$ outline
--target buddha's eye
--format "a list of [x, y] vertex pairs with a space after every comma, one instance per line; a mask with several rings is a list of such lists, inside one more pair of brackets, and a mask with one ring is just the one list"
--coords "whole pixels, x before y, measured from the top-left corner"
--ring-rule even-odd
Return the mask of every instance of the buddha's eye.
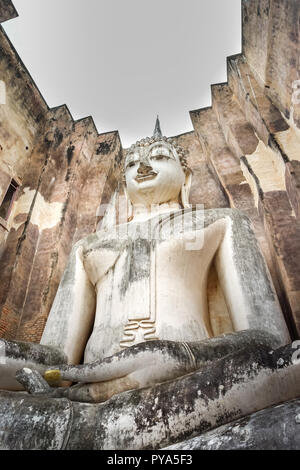
[[169, 157], [165, 155], [155, 155], [150, 158], [153, 160], [160, 161], [166, 159], [166, 160], [170, 158]]

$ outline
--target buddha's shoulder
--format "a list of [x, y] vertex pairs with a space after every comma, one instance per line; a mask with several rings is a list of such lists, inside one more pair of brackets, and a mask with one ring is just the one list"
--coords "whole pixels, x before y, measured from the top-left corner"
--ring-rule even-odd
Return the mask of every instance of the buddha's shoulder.
[[[208, 225], [217, 221], [221, 219], [229, 219], [236, 223], [246, 222], [247, 224], [250, 220], [246, 213], [242, 211], [237, 209], [227, 208], [220, 208], [218, 209], [211, 209], [203, 210], [203, 217], [205, 220], [205, 224]], [[197, 215], [201, 214], [201, 210], [196, 210]]]
[[196, 222], [202, 224], [203, 228], [214, 224], [223, 219], [231, 222], [232, 224], [247, 225], [252, 224], [246, 213], [236, 209], [227, 208], [205, 209], [203, 205], [199, 204], [175, 212], [171, 214], [161, 217], [158, 225], [168, 225], [168, 220], [174, 225], [182, 225], [187, 226]]
[[111, 235], [110, 231], [102, 230], [91, 234], [76, 242], [73, 247], [73, 251], [77, 251], [79, 250], [85, 253], [92, 251], [100, 247], [109, 249], [113, 250], [120, 247], [115, 246], [118, 244], [116, 239]]

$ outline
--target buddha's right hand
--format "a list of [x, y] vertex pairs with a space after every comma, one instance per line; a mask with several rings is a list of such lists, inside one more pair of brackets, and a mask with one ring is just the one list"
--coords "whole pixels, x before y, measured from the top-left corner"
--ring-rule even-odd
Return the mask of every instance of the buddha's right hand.
[[[76, 366], [69, 365], [55, 366], [44, 373], [45, 380], [51, 385], [55, 385], [59, 381], [70, 381], [79, 383], [76, 387], [69, 387], [69, 392], [63, 391], [59, 392], [75, 401], [105, 401], [113, 395], [128, 390], [137, 389], [150, 386], [180, 377], [194, 371], [196, 367], [191, 351], [186, 343], [166, 341], [151, 341], [135, 345], [108, 358], [88, 364]], [[86, 399], [89, 394], [91, 399]]]

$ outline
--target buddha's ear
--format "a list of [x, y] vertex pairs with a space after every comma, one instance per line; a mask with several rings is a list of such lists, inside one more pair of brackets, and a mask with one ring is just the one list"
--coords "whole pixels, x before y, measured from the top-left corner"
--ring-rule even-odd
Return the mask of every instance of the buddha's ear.
[[192, 180], [192, 176], [193, 174], [191, 169], [187, 168], [185, 171], [185, 181], [181, 189], [181, 201], [183, 208], [188, 208], [192, 205], [189, 204], [189, 198], [191, 187]]

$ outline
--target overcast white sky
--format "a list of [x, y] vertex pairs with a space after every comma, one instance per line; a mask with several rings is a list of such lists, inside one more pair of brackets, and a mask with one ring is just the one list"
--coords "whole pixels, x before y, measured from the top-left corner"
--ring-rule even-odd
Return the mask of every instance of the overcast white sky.
[[4, 24], [6, 31], [50, 107], [67, 104], [75, 120], [92, 114], [100, 133], [118, 129], [124, 146], [128, 146], [140, 138], [152, 135], [156, 114], [160, 115], [164, 135], [175, 135], [192, 130], [188, 111], [210, 105], [210, 84], [226, 81], [226, 56], [241, 52], [241, 21], [240, 0], [12, 0], [20, 16]]

